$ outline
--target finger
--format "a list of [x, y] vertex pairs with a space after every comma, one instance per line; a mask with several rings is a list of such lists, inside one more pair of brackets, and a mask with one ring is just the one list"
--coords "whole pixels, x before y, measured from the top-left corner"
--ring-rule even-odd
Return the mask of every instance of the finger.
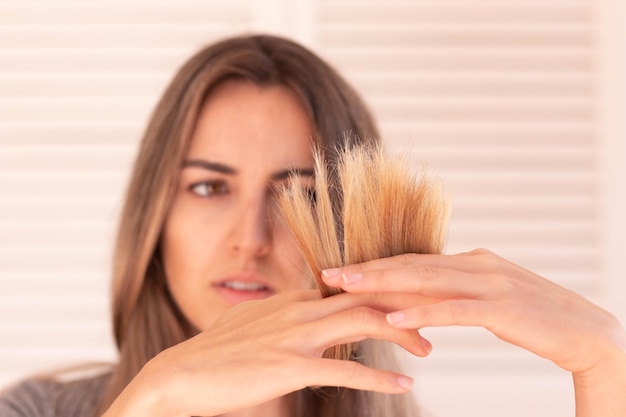
[[491, 297], [506, 290], [507, 286], [502, 276], [497, 274], [478, 274], [428, 266], [415, 266], [411, 267], [367, 271], [363, 273], [345, 274], [341, 277], [340, 287], [345, 291], [351, 293], [374, 292], [410, 292], [435, 299], [458, 298], [482, 298]]
[[307, 367], [306, 377], [305, 378], [307, 386], [340, 386], [360, 390], [373, 391], [392, 394], [400, 394], [409, 391], [413, 385], [413, 379], [407, 376], [401, 374], [388, 371], [370, 368], [355, 361], [348, 361], [328, 359], [313, 359], [314, 363]]
[[369, 307], [385, 313], [415, 306], [433, 303], [441, 300], [423, 296], [419, 294], [411, 294], [396, 292], [365, 292], [363, 293], [341, 293], [330, 297], [309, 301], [302, 307], [307, 309], [308, 313], [307, 317], [301, 316], [301, 319], [311, 321], [320, 319], [331, 314], [361, 306]]
[[282, 300], [286, 302], [293, 301], [309, 301], [321, 299], [321, 295], [319, 291], [314, 289], [310, 289], [308, 290], [295, 290], [287, 291], [277, 294], [273, 298]]
[[[252, 300], [240, 303], [232, 307], [216, 320], [213, 326], [217, 326], [224, 323], [228, 323], [235, 318], [241, 322], [248, 322], [273, 312], [279, 311], [286, 306], [309, 301], [318, 300], [322, 298], [318, 290], [293, 290], [277, 294], [266, 299]], [[232, 324], [225, 324], [229, 326]]]
[[386, 320], [391, 326], [403, 329], [413, 329], [426, 327], [449, 326], [480, 326], [489, 329], [493, 328], [493, 319], [494, 315], [492, 309], [488, 303], [482, 301], [468, 300], [448, 300], [436, 304], [406, 309], [390, 313], [386, 315]]
[[420, 334], [413, 329], [402, 329], [390, 326], [386, 319], [386, 314], [367, 307], [358, 307], [348, 310], [342, 311], [312, 323], [307, 324], [303, 330], [307, 336], [312, 342], [313, 354], [319, 357], [326, 348], [340, 344], [345, 344], [370, 339], [384, 340], [395, 343], [416, 356], [427, 356], [430, 352], [430, 345], [424, 341]]
[[477, 249], [472, 251], [450, 255], [436, 254], [421, 254], [409, 253], [386, 258], [381, 258], [357, 264], [348, 265], [343, 267], [327, 269], [322, 272], [322, 278], [327, 285], [336, 286], [340, 283], [342, 275], [347, 275], [379, 270], [407, 267], [428, 267], [450, 269], [468, 272], [487, 272], [493, 270], [494, 267], [506, 262], [495, 254], [485, 249]]

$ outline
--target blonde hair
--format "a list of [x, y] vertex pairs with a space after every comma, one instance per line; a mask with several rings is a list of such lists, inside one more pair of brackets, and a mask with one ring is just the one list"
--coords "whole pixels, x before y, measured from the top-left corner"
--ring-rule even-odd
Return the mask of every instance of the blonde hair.
[[[307, 49], [289, 40], [268, 35], [252, 35], [226, 39], [205, 47], [188, 60], [176, 74], [159, 101], [145, 131], [133, 169], [120, 219], [113, 264], [113, 325], [115, 338], [119, 351], [119, 361], [112, 374], [96, 412], [101, 415], [148, 361], [162, 351], [189, 338], [195, 331], [174, 302], [167, 287], [159, 249], [160, 234], [176, 191], [182, 165], [186, 156], [198, 115], [206, 98], [217, 85], [228, 80], [243, 80], [261, 86], [282, 85], [294, 92], [309, 115], [315, 128], [314, 139], [329, 161], [336, 160], [336, 151], [343, 146], [341, 139], [346, 132], [352, 134], [356, 143], [376, 143], [380, 135], [367, 108], [355, 90], [340, 77], [335, 70]], [[324, 398], [306, 389], [291, 395], [294, 409], [304, 416], [355, 416], [360, 415], [385, 416], [387, 410], [398, 410], [397, 416], [415, 415], [412, 409], [403, 398], [392, 396], [379, 397], [351, 390], [340, 390], [336, 397]], [[371, 355], [381, 361], [388, 357], [383, 346], [380, 353]]]
[[[291, 181], [279, 194], [279, 204], [285, 220], [291, 229], [320, 292], [326, 297], [336, 294], [341, 290], [326, 285], [321, 278], [321, 271], [325, 269], [408, 253], [429, 254], [442, 253], [445, 243], [449, 207], [440, 181], [411, 169], [407, 156], [389, 155], [380, 143], [344, 147], [338, 153], [336, 168], [329, 167], [320, 151], [315, 151], [315, 182], [313, 190], [304, 189], [298, 180]], [[354, 345], [338, 345], [325, 352], [325, 356], [345, 360], [351, 357], [358, 348]], [[339, 196], [340, 211], [333, 207], [331, 193]], [[337, 175], [330, 175], [335, 170]]]

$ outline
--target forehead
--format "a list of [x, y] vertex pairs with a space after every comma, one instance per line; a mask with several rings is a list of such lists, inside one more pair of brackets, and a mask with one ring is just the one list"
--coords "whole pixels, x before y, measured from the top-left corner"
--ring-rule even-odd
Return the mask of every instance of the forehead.
[[311, 148], [314, 129], [308, 114], [294, 93], [284, 86], [258, 86], [250, 82], [242, 81], [228, 81], [215, 88], [208, 97], [201, 110], [192, 138], [188, 158], [212, 160], [217, 160], [237, 166], [253, 163], [275, 165], [310, 165], [312, 160]]

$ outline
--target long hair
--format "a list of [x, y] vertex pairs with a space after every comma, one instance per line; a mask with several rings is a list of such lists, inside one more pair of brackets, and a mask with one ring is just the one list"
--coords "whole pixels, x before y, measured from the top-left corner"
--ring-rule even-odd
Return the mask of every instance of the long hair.
[[[342, 147], [344, 135], [349, 134], [358, 142], [377, 142], [379, 133], [367, 108], [357, 93], [327, 64], [310, 51], [289, 40], [268, 35], [253, 35], [226, 39], [205, 47], [188, 60], [177, 72], [155, 108], [141, 142], [122, 209], [113, 260], [113, 304], [112, 309], [114, 334], [119, 353], [119, 361], [113, 371], [98, 410], [103, 412], [149, 360], [162, 351], [189, 338], [193, 333], [193, 329], [173, 300], [167, 288], [159, 248], [159, 239], [164, 222], [175, 195], [181, 170], [201, 108], [206, 98], [216, 86], [227, 80], [245, 80], [261, 86], [285, 86], [296, 94], [313, 123], [315, 140], [330, 162], [335, 159], [335, 150]], [[298, 414], [305, 416], [350, 416], [365, 415], [360, 411], [380, 409], [374, 403], [356, 391], [325, 398], [307, 390], [295, 394]], [[357, 398], [358, 408], [341, 414], [336, 411], [346, 396]], [[366, 415], [384, 416], [383, 411], [371, 414]]]
[[[278, 202], [285, 221], [292, 231], [309, 268], [309, 272], [323, 296], [328, 297], [341, 291], [327, 286], [321, 279], [321, 270], [407, 253], [435, 254], [441, 253], [445, 244], [449, 206], [440, 181], [423, 172], [418, 173], [409, 165], [408, 155], [393, 155], [386, 152], [380, 143], [374, 144], [362, 143], [351, 147], [347, 146], [337, 152], [334, 166], [330, 166], [319, 151], [315, 151], [315, 183], [313, 189], [305, 189], [297, 179], [279, 190]], [[346, 390], [352, 395], [346, 395], [341, 403], [329, 404], [323, 415], [397, 416], [415, 415], [414, 405], [402, 403], [403, 399], [378, 394]], [[343, 360], [352, 359], [374, 368], [391, 369], [398, 368], [383, 341], [366, 340], [361, 342], [334, 346], [323, 353], [325, 357]], [[370, 403], [368, 411], [361, 407]], [[333, 198], [340, 201], [333, 205]]]

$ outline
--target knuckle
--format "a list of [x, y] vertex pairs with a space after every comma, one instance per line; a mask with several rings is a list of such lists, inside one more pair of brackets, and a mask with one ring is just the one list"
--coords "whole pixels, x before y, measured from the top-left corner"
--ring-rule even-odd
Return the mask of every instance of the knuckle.
[[436, 314], [436, 310], [438, 307], [436, 306], [432, 307], [428, 306], [423, 308], [419, 311], [419, 317], [423, 323], [431, 323], [435, 322]]
[[295, 301], [291, 301], [284, 304], [281, 309], [280, 315], [289, 321], [293, 320], [297, 320], [301, 317], [302, 313], [302, 302]]
[[392, 384], [391, 385], [389, 376], [384, 373], [380, 372], [379, 372], [375, 374], [374, 378], [374, 382], [376, 387], [393, 387], [394, 384]]
[[463, 308], [463, 304], [459, 302], [452, 301], [448, 303], [448, 311], [450, 318], [451, 323], [455, 325], [459, 325], [463, 322], [463, 318], [465, 314], [465, 309]]
[[501, 270], [504, 265], [503, 259], [501, 258], [493, 252], [483, 248], [479, 248], [471, 252], [470, 253], [477, 258], [478, 262], [485, 268], [489, 270]]
[[377, 306], [380, 305], [384, 305], [387, 297], [386, 293], [378, 291], [378, 292], [371, 293], [371, 300], [373, 304]]
[[414, 264], [416, 260], [417, 256], [417, 254], [413, 253], [406, 253], [397, 256], [397, 260], [398, 260], [400, 265], [403, 266], [410, 266]]
[[423, 282], [430, 282], [435, 281], [441, 277], [441, 271], [437, 268], [430, 265], [425, 265], [417, 268], [417, 274]]
[[349, 312], [349, 319], [359, 323], [365, 323], [371, 321], [373, 314], [373, 309], [363, 306], [362, 306], [351, 309]]
[[420, 267], [420, 274], [427, 278], [437, 278], [440, 274], [440, 270], [437, 268], [430, 265], [427, 265]]
[[505, 274], [499, 273], [485, 275], [485, 278], [488, 282], [491, 289], [489, 293], [494, 295], [513, 294], [517, 294], [516, 283], [510, 280]]
[[357, 273], [363, 273], [366, 269], [367, 263], [356, 263], [358, 264], [353, 264], [352, 266]]
[[470, 255], [483, 255], [492, 254], [492, 252], [485, 248], [477, 248], [469, 252]]
[[343, 367], [344, 377], [347, 381], [354, 381], [359, 380], [360, 368], [359, 364], [357, 362], [351, 361], [345, 361], [345, 367]]

